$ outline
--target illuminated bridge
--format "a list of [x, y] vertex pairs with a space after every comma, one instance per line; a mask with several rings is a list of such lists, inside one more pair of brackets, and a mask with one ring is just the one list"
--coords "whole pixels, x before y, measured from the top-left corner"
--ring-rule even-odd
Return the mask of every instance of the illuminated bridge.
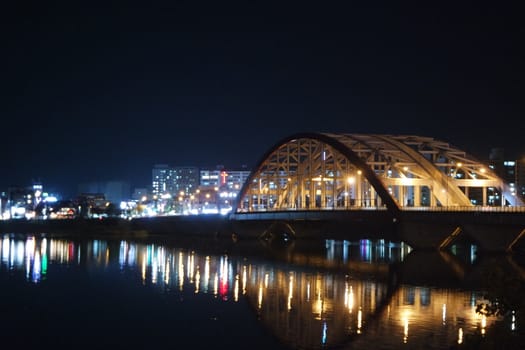
[[[286, 226], [292, 231], [299, 221], [308, 222], [303, 227], [311, 227], [312, 222], [331, 222], [351, 230], [349, 223], [366, 222], [402, 223], [404, 228], [427, 222], [432, 226], [421, 228], [425, 231], [438, 225], [448, 225], [443, 236], [436, 241], [423, 231], [415, 245], [444, 247], [469, 230], [469, 225], [484, 224], [484, 230], [491, 225], [514, 224], [516, 220], [521, 224], [525, 211], [524, 203], [510, 187], [487, 166], [462, 150], [434, 138], [411, 135], [347, 134], [322, 133], [299, 133], [281, 140], [267, 151], [259, 161], [239, 194], [235, 210], [230, 219], [237, 221], [263, 221]], [[503, 243], [508, 250], [525, 232], [520, 229]], [[477, 232], [469, 238], [474, 241], [483, 235]], [[298, 236], [302, 232], [289, 232]], [[323, 229], [333, 229], [325, 225]]]

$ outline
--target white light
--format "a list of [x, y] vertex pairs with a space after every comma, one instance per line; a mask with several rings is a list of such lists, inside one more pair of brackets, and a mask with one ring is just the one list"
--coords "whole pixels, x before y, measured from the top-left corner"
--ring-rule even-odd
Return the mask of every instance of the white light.
[[54, 196], [50, 196], [46, 197], [44, 201], [50, 203], [52, 203], [57, 202], [57, 198]]

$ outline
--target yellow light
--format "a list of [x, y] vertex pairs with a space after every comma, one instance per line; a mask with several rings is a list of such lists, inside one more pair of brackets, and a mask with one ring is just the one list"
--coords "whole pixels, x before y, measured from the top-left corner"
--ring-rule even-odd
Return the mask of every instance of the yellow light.
[[361, 333], [362, 323], [362, 313], [361, 306], [358, 311], [357, 318], [357, 333], [359, 334]]
[[404, 335], [403, 342], [406, 343], [407, 343], [408, 339], [408, 331], [409, 323], [408, 318], [406, 315], [403, 319], [403, 323]]
[[258, 294], [258, 301], [257, 305], [259, 309], [262, 307], [263, 297], [263, 288], [262, 284], [259, 285]]
[[236, 303], [239, 299], [239, 275], [237, 275], [235, 276], [234, 289], [233, 288], [234, 296], [234, 301], [236, 301]]
[[197, 270], [195, 276], [195, 294], [197, 294], [199, 293], [200, 281], [201, 278], [200, 271], [199, 267], [197, 265]]

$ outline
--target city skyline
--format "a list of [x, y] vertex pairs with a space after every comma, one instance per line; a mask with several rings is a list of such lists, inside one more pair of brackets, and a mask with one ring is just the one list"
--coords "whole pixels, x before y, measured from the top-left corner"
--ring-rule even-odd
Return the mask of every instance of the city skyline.
[[307, 5], [259, 3], [226, 5], [153, 2], [147, 5], [107, 3], [99, 7], [57, 2], [30, 5], [14, 3], [6, 6], [2, 23], [7, 36], [2, 64], [3, 173], [0, 177], [0, 188], [28, 183], [36, 178], [53, 187], [75, 188], [78, 182], [123, 179], [138, 187], [149, 184], [152, 166], [161, 163], [210, 167], [223, 163], [226, 167], [254, 166], [264, 152], [284, 137], [300, 132], [371, 133], [427, 136], [452, 144], [483, 161], [493, 147], [502, 147], [510, 159], [525, 155], [520, 126], [524, 70], [520, 53], [523, 25], [513, 7], [462, 3], [450, 8], [441, 3], [436, 5], [379, 3], [372, 5], [347, 4], [318, 7]]
[[[88, 181], [74, 183], [72, 187], [68, 188], [67, 186], [57, 187], [48, 186], [38, 179], [33, 178], [30, 182], [23, 184], [17, 184], [4, 188], [0, 188], [0, 192], [5, 191], [34, 187], [35, 185], [42, 186], [46, 186], [45, 192], [53, 195], [57, 195], [63, 199], [73, 199], [84, 193], [105, 192], [100, 190], [109, 184], [123, 186], [129, 187], [129, 195], [125, 198], [133, 198], [133, 192], [137, 190], [141, 191], [146, 190], [149, 194], [164, 193], [158, 189], [156, 183], [159, 170], [167, 170], [186, 169], [191, 168], [197, 170], [200, 175], [200, 186], [206, 187], [207, 183], [202, 183], [202, 178], [203, 174], [212, 173], [225, 173], [228, 177], [232, 171], [236, 174], [241, 172], [248, 173], [257, 168], [250, 168], [245, 165], [234, 167], [229, 167], [222, 164], [217, 164], [211, 167], [201, 166], [160, 163], [153, 165], [149, 172], [150, 176], [146, 183], [137, 184], [133, 183], [126, 179], [92, 179]], [[521, 160], [505, 157], [504, 149], [495, 147], [491, 149], [490, 153], [486, 159], [480, 159], [488, 166], [493, 168], [502, 179], [512, 182], [518, 181], [518, 185], [523, 187], [522, 180], [511, 178], [502, 167], [516, 167], [515, 171], [520, 172], [525, 160], [522, 160], [522, 165], [517, 164], [510, 164]], [[467, 151], [467, 157], [471, 156]], [[99, 188], [94, 191], [93, 188]], [[178, 190], [172, 193], [178, 193]], [[173, 191], [167, 191], [168, 194]], [[185, 191], [189, 193], [192, 191]]]

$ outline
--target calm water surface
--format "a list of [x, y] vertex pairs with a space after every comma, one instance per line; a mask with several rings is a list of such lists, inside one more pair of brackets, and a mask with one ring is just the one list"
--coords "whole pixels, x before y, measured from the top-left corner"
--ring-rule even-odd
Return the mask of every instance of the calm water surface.
[[[362, 241], [295, 242], [285, 246], [270, 246], [260, 242], [170, 242], [165, 240], [115, 240], [85, 239], [37, 235], [2, 235], [0, 239], [0, 328], [3, 346], [13, 349], [44, 347], [52, 349], [113, 349], [117, 348], [138, 349], [212, 348], [247, 349], [430, 349], [473, 348], [480, 342], [489, 342], [489, 331], [499, 319], [481, 316], [475, 312], [476, 305], [483, 301], [479, 283], [485, 266], [507, 266], [510, 273], [523, 273], [524, 269], [513, 257], [478, 258], [474, 246], [460, 252], [440, 253], [417, 253], [401, 243]], [[513, 319], [503, 327], [514, 337], [520, 320]]]

